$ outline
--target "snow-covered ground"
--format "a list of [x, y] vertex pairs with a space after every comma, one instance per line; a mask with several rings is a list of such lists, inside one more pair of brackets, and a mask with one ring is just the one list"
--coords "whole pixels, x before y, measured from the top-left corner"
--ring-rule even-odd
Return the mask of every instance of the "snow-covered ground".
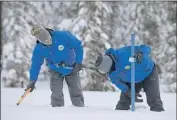
[[[1, 88], [1, 120], [176, 120], [176, 93], [162, 93], [161, 96], [164, 103], [165, 112], [153, 112], [149, 111], [149, 108], [146, 103], [146, 99], [143, 103], [136, 104], [136, 112], [126, 111], [115, 111], [114, 108], [119, 98], [120, 92], [90, 92], [88, 91], [84, 92], [85, 102], [86, 107], [82, 108], [76, 107], [72, 107], [67, 88], [67, 86], [64, 87], [65, 103], [65, 107], [59, 108], [52, 108], [50, 105], [50, 94], [49, 83], [45, 82], [38, 82], [36, 86], [38, 88], [32, 93], [26, 97], [20, 106], [16, 106], [16, 103], [21, 95], [25, 89], [15, 88]], [[144, 100], [146, 94], [142, 93]]]

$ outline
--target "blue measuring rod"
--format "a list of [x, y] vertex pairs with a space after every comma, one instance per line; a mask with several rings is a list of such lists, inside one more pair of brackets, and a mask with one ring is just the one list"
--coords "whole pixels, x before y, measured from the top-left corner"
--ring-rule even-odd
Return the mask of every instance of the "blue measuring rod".
[[131, 63], [131, 111], [135, 111], [135, 61], [136, 61], [134, 57], [135, 53], [135, 35], [133, 32], [131, 35], [131, 58], [129, 60]]

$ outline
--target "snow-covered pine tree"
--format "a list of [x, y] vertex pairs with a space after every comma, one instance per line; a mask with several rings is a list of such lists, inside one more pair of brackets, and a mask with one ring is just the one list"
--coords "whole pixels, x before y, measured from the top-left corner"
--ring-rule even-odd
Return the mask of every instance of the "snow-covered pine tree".
[[[33, 49], [35, 44], [35, 38], [30, 35], [30, 26], [37, 23], [53, 29], [65, 30], [69, 30], [81, 40], [82, 40], [84, 48], [84, 64], [89, 66], [94, 65], [95, 58], [99, 54], [103, 54], [108, 47], [119, 48], [130, 44], [130, 32], [136, 32], [136, 44], [146, 43], [150, 45], [153, 51], [154, 55], [153, 57], [158, 64], [159, 68], [160, 79], [163, 84], [165, 84], [166, 91], [176, 91], [176, 62], [175, 58], [176, 50], [175, 52], [176, 40], [176, 2], [119, 2], [113, 1], [115, 2], [3, 2], [3, 34], [2, 39], [3, 45], [3, 67], [2, 78], [7, 81], [7, 86], [19, 86], [20, 81], [27, 81], [29, 77], [28, 73], [31, 55]], [[95, 72], [88, 70], [84, 70], [83, 82], [82, 80], [84, 89], [89, 90], [114, 90], [113, 86], [107, 81], [107, 77]], [[47, 78], [48, 74], [47, 69], [44, 67], [41, 72], [39, 78], [43, 79]]]
[[139, 31], [138, 30], [140, 40], [144, 43], [150, 45], [152, 49], [152, 56], [156, 63], [156, 67], [157, 65], [159, 69], [159, 74], [161, 83], [165, 84], [165, 88], [169, 89], [164, 91], [176, 91], [176, 89], [173, 84], [176, 84], [176, 67], [174, 67], [176, 63], [175, 57], [176, 49], [175, 51], [176, 41], [176, 22], [174, 22], [176, 19], [175, 14], [176, 16], [176, 6], [177, 5], [172, 2], [141, 2], [141, 3], [137, 9], [136, 13], [138, 17], [137, 21], [138, 25]]
[[[87, 26], [84, 35], [85, 44], [84, 48], [86, 52], [84, 63], [89, 66], [94, 66], [95, 63], [93, 62], [96, 60], [96, 56], [97, 56], [104, 53], [107, 48], [105, 47], [108, 46], [109, 48], [109, 35], [106, 34], [110, 33], [109, 31], [110, 27], [105, 25], [109, 24], [109, 16], [110, 18], [109, 11], [108, 12], [107, 9], [106, 3], [102, 2], [87, 2], [89, 11], [86, 15], [90, 17], [89, 18], [87, 22]], [[84, 89], [87, 90], [96, 90], [101, 91], [114, 90], [116, 89], [112, 86], [108, 80], [107, 76], [103, 75], [96, 71], [86, 70], [87, 74], [86, 75], [88, 79], [87, 84], [85, 84]]]
[[[32, 51], [36, 42], [34, 37], [31, 36], [30, 33], [31, 26], [38, 23], [39, 24], [40, 19], [38, 18], [39, 14], [42, 16], [43, 14], [40, 14], [41, 8], [42, 10], [43, 6], [42, 4], [40, 10], [40, 4], [39, 4], [32, 2], [4, 2], [3, 7], [3, 45], [4, 43], [3, 52], [3, 74], [2, 78], [4, 82], [5, 86], [13, 87], [17, 87], [22, 86], [29, 80], [29, 68]], [[48, 21], [44, 18], [42, 26], [43, 25], [45, 24], [45, 20]], [[42, 69], [44, 70], [42, 72], [46, 73], [46, 69]]]
[[25, 6], [29, 3], [23, 2], [3, 2], [3, 49], [3, 76], [2, 76], [5, 83], [5, 86], [13, 87], [20, 86], [27, 78], [27, 74], [28, 66], [29, 64], [27, 59], [30, 55], [30, 52], [32, 41], [28, 41], [27, 34], [29, 34], [29, 30], [28, 32], [29, 26], [26, 19], [25, 21], [25, 19], [26, 15], [24, 11], [26, 11]]

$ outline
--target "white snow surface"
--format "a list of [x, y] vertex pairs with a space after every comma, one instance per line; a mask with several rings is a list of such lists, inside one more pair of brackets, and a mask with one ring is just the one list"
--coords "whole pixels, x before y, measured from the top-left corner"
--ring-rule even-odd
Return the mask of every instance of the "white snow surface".
[[118, 100], [119, 100], [120, 92], [95, 92], [85, 91], [83, 92], [85, 100], [86, 107], [81, 108], [72, 106], [69, 95], [68, 90], [66, 84], [63, 89], [65, 100], [65, 106], [60, 108], [52, 108], [50, 105], [50, 96], [51, 92], [50, 91], [48, 82], [37, 82], [36, 86], [36, 90], [29, 94], [19, 106], [16, 106], [16, 103], [21, 95], [25, 90], [21, 88], [1, 88], [1, 120], [176, 120], [176, 93], [162, 93], [161, 96], [164, 104], [165, 112], [153, 112], [149, 111], [149, 108], [146, 102], [145, 94], [143, 92], [142, 94], [145, 102], [136, 104], [136, 112], [131, 112], [131, 110], [127, 111], [118, 111], [114, 110], [114, 108]]

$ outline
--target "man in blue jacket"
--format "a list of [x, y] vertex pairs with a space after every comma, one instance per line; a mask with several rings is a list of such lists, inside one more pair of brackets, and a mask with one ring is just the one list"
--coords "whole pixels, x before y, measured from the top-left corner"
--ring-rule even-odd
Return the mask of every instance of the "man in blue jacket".
[[41, 66], [44, 62], [44, 58], [45, 59], [51, 76], [50, 79], [50, 85], [52, 93], [51, 96], [51, 103], [52, 107], [59, 107], [64, 106], [64, 98], [62, 88], [63, 90], [63, 80], [65, 79], [68, 86], [71, 99], [73, 105], [76, 106], [80, 107], [84, 107], [84, 98], [82, 93], [80, 79], [78, 73], [81, 69], [81, 65], [83, 58], [83, 48], [80, 41], [68, 31], [54, 31], [50, 29], [45, 28], [37, 25], [32, 28], [31, 33], [31, 34], [37, 38], [37, 43], [34, 49], [32, 56], [32, 62], [30, 70], [30, 81], [26, 89], [27, 89], [31, 88], [31, 92], [34, 90], [36, 81], [37, 81], [39, 72], [40, 72]]
[[[95, 65], [101, 73], [106, 73], [112, 82], [114, 84], [122, 91], [120, 97], [120, 99], [116, 107], [116, 110], [128, 110], [130, 109], [131, 99], [131, 62], [128, 60], [131, 56], [131, 49], [130, 45], [119, 49], [115, 49], [111, 48], [107, 50], [103, 56], [98, 56]], [[145, 45], [141, 45], [139, 46], [135, 46], [135, 55], [134, 57], [136, 61], [135, 64], [135, 92], [138, 93], [140, 89], [144, 88], [144, 90], [146, 94], [147, 102], [150, 107], [151, 112], [152, 111], [156, 111], [161, 112], [159, 111], [164, 111], [163, 104], [161, 100], [159, 86], [159, 80], [157, 70], [154, 62], [151, 58], [150, 54], [151, 50], [149, 46]]]

